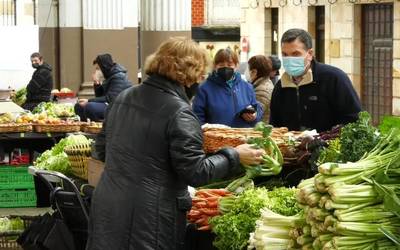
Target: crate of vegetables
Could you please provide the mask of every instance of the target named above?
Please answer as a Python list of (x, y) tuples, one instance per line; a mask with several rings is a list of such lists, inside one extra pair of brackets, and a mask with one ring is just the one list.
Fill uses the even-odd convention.
[(18, 238), (24, 230), (28, 228), (28, 227), (37, 216), (14, 216), (9, 216), (0, 218), (0, 249), (15, 250), (20, 250), (24, 249), (16, 242)]

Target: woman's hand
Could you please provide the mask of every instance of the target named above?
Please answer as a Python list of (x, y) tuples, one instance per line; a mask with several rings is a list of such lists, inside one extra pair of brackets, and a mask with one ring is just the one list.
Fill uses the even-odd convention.
[(238, 153), (239, 153), (240, 161), (243, 165), (256, 165), (261, 163), (262, 161), (262, 155), (266, 153), (265, 152), (263, 149), (255, 149), (252, 145), (248, 144), (243, 144), (241, 145), (240, 145), (235, 148)]
[(257, 117), (257, 113), (244, 113), (242, 116), (243, 119), (247, 122), (253, 122), (256, 118)]

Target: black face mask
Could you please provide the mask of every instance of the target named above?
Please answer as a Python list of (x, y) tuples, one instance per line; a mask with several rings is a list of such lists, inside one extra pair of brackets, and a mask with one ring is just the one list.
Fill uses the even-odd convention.
[(224, 68), (220, 68), (216, 70), (217, 75), (226, 81), (227, 81), (231, 80), (234, 74), (234, 69), (229, 67), (222, 67)]
[(32, 63), (32, 67), (36, 69), (40, 66), (38, 63)]

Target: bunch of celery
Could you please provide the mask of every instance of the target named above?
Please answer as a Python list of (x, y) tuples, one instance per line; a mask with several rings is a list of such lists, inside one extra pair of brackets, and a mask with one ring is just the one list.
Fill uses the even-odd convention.
[(258, 176), (268, 176), (277, 175), (282, 171), (283, 157), (281, 151), (277, 145), (270, 136), (273, 127), (262, 122), (256, 124), (254, 129), (263, 133), (263, 138), (255, 138), (249, 141), (249, 143), (255, 145), (253, 146), (257, 148), (264, 149), (266, 153), (262, 156), (263, 160), (262, 164), (255, 166), (244, 166), (246, 172), (244, 176), (236, 180), (229, 184), (226, 188), (228, 191), (237, 193), (242, 191), (247, 188), (240, 188), (252, 185), (252, 179)]
[(261, 211), (261, 218), (256, 221), (256, 227), (255, 232), (250, 234), (250, 237), (248, 249), (262, 249), (279, 250), (294, 249), (299, 247), (298, 241), (302, 243), (308, 242), (312, 243), (312, 239), (309, 235), (309, 233), (304, 234), (302, 229), (305, 225), (305, 220), (302, 213), (291, 216), (286, 216), (278, 214), (266, 208)]
[[(310, 231), (313, 249), (397, 249), (393, 239), (397, 237), (400, 227), (400, 219), (396, 214), (400, 216), (400, 181), (388, 178), (389, 174), (400, 178), (400, 137), (398, 131), (393, 130), (388, 134), (381, 138), (377, 145), (357, 162), (339, 163), (325, 163), (319, 166), (319, 173), (313, 178), (306, 180), (299, 184), (298, 189), (297, 200), (303, 206), (305, 219), (310, 229), (304, 231)], [(310, 239), (300, 241), (303, 249), (309, 249)]]

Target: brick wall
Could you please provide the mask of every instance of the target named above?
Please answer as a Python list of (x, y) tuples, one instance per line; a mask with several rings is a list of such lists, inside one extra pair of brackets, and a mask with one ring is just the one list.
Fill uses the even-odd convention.
[(192, 26), (200, 26), (204, 25), (204, 4), (205, 0), (192, 0)]

